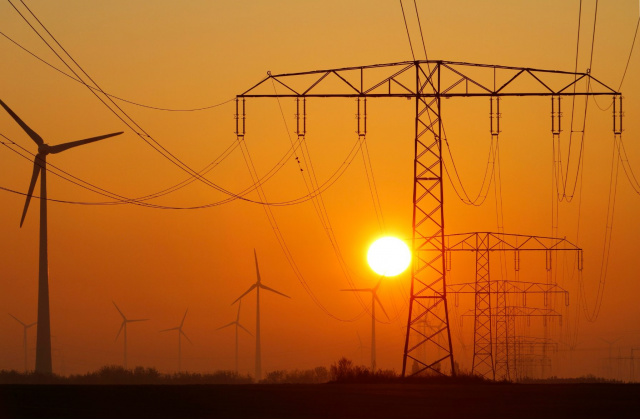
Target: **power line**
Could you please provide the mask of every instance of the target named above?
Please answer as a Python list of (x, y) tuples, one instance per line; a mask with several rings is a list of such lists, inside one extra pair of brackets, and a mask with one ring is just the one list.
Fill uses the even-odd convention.
[[(299, 268), (284, 238), (270, 206), (262, 206), (263, 209), (280, 247), (284, 254), (286, 259), (299, 282), (315, 304), (327, 315), (337, 320), (345, 321), (328, 310), (317, 297), (306, 281)], [(259, 177), (247, 146), (243, 136), (238, 136), (238, 141), (241, 143), (244, 160), (253, 182), (256, 183)], [(260, 199), (267, 200), (264, 190), (260, 184), (256, 189)]]
[[(84, 205), (111, 205), (120, 203), (125, 204), (133, 204), (151, 208), (173, 210), (192, 210), (209, 208), (228, 203), (235, 199), (231, 197), (222, 200), (196, 206), (170, 206), (146, 203), (143, 201), (165, 195), (186, 186), (184, 183), (192, 183), (196, 179), (190, 178), (165, 190), (139, 198), (128, 198), (99, 187), (66, 172), (56, 166), (49, 163), (46, 168), (49, 172), (70, 182), (75, 183), (64, 176), (54, 172), (49, 168), (51, 167), (78, 181), (104, 192), (104, 193), (93, 191), (106, 197), (105, 193), (110, 194), (118, 201), (106, 202), (91, 202), (65, 201), (65, 203), (76, 203)], [(360, 150), (361, 144), (357, 140), (346, 157), (333, 173), (316, 189), (305, 195), (291, 200), (267, 203), (267, 206), (287, 206), (300, 204), (312, 199), (317, 195), (326, 191), (338, 181), (350, 166)], [(299, 147), (300, 141), (294, 148), (289, 150), (271, 170), (257, 182), (246, 188), (240, 193), (244, 195), (254, 191), (257, 187), (262, 185), (279, 171), (290, 158), (294, 150)], [(213, 162), (207, 170), (200, 173), (211, 170), (230, 154), (224, 152), (217, 160)], [(36, 156), (1, 133), (0, 136), (32, 156)], [(21, 155), (25, 159), (32, 163), (31, 158)], [(7, 143), (0, 142), (4, 146), (11, 149)], [(228, 148), (229, 153), (239, 145), (235, 145), (232, 149)], [(89, 190), (93, 190), (81, 185), (77, 185)]]
[[(137, 123), (109, 97), (106, 99), (136, 127), (142, 132), (137, 130), (101, 98), (96, 92), (96, 90), (104, 94), (104, 92), (100, 87), (82, 68), (47, 29), (32, 11), (20, 0), (24, 6), (46, 32), (79, 69), (86, 75), (91, 82), (95, 85), (96, 89), (93, 89), (86, 83), (82, 82), (98, 100), (106, 106), (109, 110), (138, 136), (160, 154), (179, 168), (187, 173), (192, 177), (210, 187), (229, 196), (228, 199), (210, 204), (196, 207), (187, 207), (190, 209), (198, 209), (222, 204), (238, 199), (248, 202), (267, 206), (272, 205), (276, 206), (289, 205), (300, 203), (312, 198), (312, 196), (307, 196), (288, 201), (273, 203), (258, 201), (246, 198), (244, 195), (255, 189), (255, 185), (247, 190), (241, 195), (233, 193), (210, 181), (180, 160), (157, 141)], [(78, 79), (83, 80), (60, 55), (55, 50), (15, 6), (10, 0), (8, 0), (15, 10), (40, 38)], [(324, 184), (330, 186), (336, 181), (331, 182), (328, 181)], [(171, 207), (171, 209), (177, 209), (180, 207)]]
[[(425, 59), (428, 60), (427, 49), (426, 51), (426, 46), (422, 29), (419, 12), (418, 11), (417, 4), (416, 0), (414, 0), (414, 7), (416, 14), (420, 32), (423, 49), (425, 55)], [(403, 14), (404, 16), (404, 12), (403, 10)], [(405, 19), (405, 23), (406, 25), (406, 21)]]
[[(182, 109), (176, 108), (166, 108), (149, 105), (144, 104), (120, 97), (106, 92), (102, 92), (107, 96), (133, 105), (154, 110), (174, 112), (193, 112), (207, 110), (219, 107), (225, 104), (232, 102), (234, 97), (219, 103), (196, 108), (186, 108)], [(26, 48), (10, 37), (1, 31), (0, 30), (0, 35), (4, 36), (9, 41), (36, 59), (59, 73), (69, 78), (74, 81), (84, 85), (95, 90), (100, 90), (94, 87), (86, 85), (82, 80), (78, 79), (55, 66), (45, 60)]]
[[(108, 96), (105, 97), (118, 111), (114, 110), (95, 90), (104, 94), (103, 90), (66, 50), (22, 0), (20, 0), (23, 6), (28, 10), (31, 15), (58, 46), (84, 75), (85, 75), (97, 89), (92, 89), (87, 83), (83, 83), (95, 97), (113, 113), (122, 122), (147, 144), (177, 167), (214, 189), (235, 198), (245, 201), (264, 205), (264, 203), (248, 199), (233, 193), (225, 189), (203, 177), (172, 153), (156, 140), (146, 131), (130, 116)], [(18, 9), (10, 0), (9, 2), (16, 11), (38, 36), (78, 79), (82, 79), (78, 73), (72, 68), (44, 38), (40, 33)]]
[(412, 45), (411, 39), (405, 14), (402, 2), (402, 0), (399, 0), (402, 12), (404, 22), (410, 47), (413, 60), (415, 61), (415, 56), (414, 51)]
[(629, 56), (621, 80), (618, 91), (620, 91), (621, 88), (625, 78), (628, 68), (632, 55), (636, 39), (640, 25), (640, 18), (639, 16), (638, 21), (636, 27), (632, 44), (630, 50)]
[[(341, 269), (351, 287), (355, 289), (355, 285), (352, 279), (333, 230), (322, 194), (318, 193), (315, 197), (311, 199), (314, 209), (327, 236), (338, 260)], [(308, 193), (311, 194), (312, 189), (317, 189), (318, 185), (306, 140), (306, 122), (301, 132), (298, 127), (297, 133), (299, 142), (304, 146), (301, 147), (302, 161), (296, 154), (296, 160), (298, 163), (303, 180)], [(285, 130), (290, 142), (293, 147), (293, 142), (279, 97), (277, 97), (277, 89), (274, 81), (272, 79), (272, 86), (275, 94)], [(364, 310), (361, 314), (350, 320), (353, 321), (361, 317), (364, 311), (368, 311), (364, 302), (360, 296), (356, 295), (358, 301)], [(306, 102), (303, 102), (303, 113), (302, 117), (306, 119)], [(298, 107), (296, 115), (296, 118), (300, 118), (299, 102), (297, 102)], [(362, 153), (362, 144), (359, 144), (359, 149)], [(309, 178), (309, 183), (307, 180), (307, 175)], [(306, 170), (306, 177), (304, 168)]]
[[(445, 160), (443, 158), (443, 165), (447, 176), (455, 193), (462, 202), (467, 205), (477, 206), (481, 206), (487, 198), (489, 190), (494, 173), (494, 165), (491, 165), (491, 160), (495, 158), (496, 150), (492, 136), (489, 153), (481, 186), (475, 198), (471, 199), (463, 183), (457, 168), (449, 142), (444, 123), (442, 123), (443, 137), (451, 162), (455, 179), (459, 184), (464, 197), (460, 193), (449, 170)], [(424, 36), (422, 29), (421, 22), (416, 0), (414, 0), (414, 8), (418, 23), (421, 36), (421, 40), (426, 60), (428, 60), (428, 56)], [(431, 71), (429, 63), (426, 64), (429, 71)], [(427, 112), (431, 124), (431, 115)], [(489, 184), (485, 183), (489, 178)], [(483, 193), (486, 184), (486, 191)], [(411, 42), (410, 37), (408, 42)], [(405, 23), (406, 26), (406, 18)]]

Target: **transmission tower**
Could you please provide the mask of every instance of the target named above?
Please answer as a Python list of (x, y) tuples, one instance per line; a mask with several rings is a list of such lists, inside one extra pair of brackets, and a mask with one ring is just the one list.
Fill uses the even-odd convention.
[[(544, 298), (544, 306), (548, 306), (550, 295), (562, 294), (565, 298), (565, 306), (569, 303), (569, 293), (554, 283), (543, 283), (502, 280), (492, 281), (490, 273), (490, 254), (494, 252), (513, 252), (514, 269), (517, 273), (520, 269), (520, 252), (545, 252), (547, 270), (551, 270), (551, 254), (560, 251), (577, 251), (578, 261), (578, 269), (582, 271), (582, 250), (565, 239), (536, 236), (484, 232), (445, 235), (447, 260), (451, 260), (450, 252), (474, 252), (476, 263), (476, 278), (474, 283), (451, 284), (447, 286), (447, 292), (455, 295), (464, 294), (475, 294), (474, 319), (474, 353), (472, 367), (472, 373), (491, 379), (508, 380), (515, 378), (515, 326), (514, 315), (529, 315), (508, 306), (507, 295), (522, 294), (522, 309), (528, 309), (525, 298), (529, 294), (542, 294)], [(549, 312), (548, 316), (555, 316), (556, 312)]]
[(544, 368), (551, 365), (551, 359), (546, 355), (550, 352), (554, 353), (558, 351), (558, 343), (548, 339), (528, 336), (515, 336), (513, 340), (515, 349), (515, 376), (516, 382), (525, 378), (534, 378), (535, 367), (539, 365), (541, 370), (540, 376), (544, 378)]
[[(445, 374), (455, 374), (446, 291), (445, 247), (444, 236), (445, 232), (442, 145), (443, 134), (442, 113), (442, 98), (489, 98), (493, 106), (502, 97), (525, 96), (559, 98), (565, 96), (611, 96), (621, 110), (621, 94), (595, 79), (589, 72), (581, 73), (436, 60), (419, 60), (394, 63), (280, 74), (268, 74), (266, 78), (236, 97), (236, 131), (239, 141), (245, 136), (245, 101), (249, 98), (355, 98), (358, 103), (358, 122), (366, 121), (366, 106), (361, 106), (369, 98), (404, 98), (414, 100), (414, 159), (412, 239), (413, 259), (409, 311), (403, 358), (403, 377), (407, 372), (407, 360), (420, 365), (412, 372), (418, 374), (424, 371)], [(430, 327), (428, 334), (420, 325), (425, 320)], [(305, 121), (306, 111), (298, 106), (298, 120), (302, 111)], [(622, 119), (621, 112), (614, 112), (614, 118)], [(278, 93), (273, 86), (277, 86), (285, 92)], [(425, 352), (426, 357), (418, 355)]]

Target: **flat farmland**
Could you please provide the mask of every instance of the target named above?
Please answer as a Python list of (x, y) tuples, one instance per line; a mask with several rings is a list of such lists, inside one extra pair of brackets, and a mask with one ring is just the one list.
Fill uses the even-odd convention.
[(398, 383), (386, 384), (356, 384), (329, 383), (325, 384), (237, 385), (0, 385), (0, 418), (245, 418), (390, 418), (520, 418), (640, 418), (640, 385), (632, 384), (421, 384)]

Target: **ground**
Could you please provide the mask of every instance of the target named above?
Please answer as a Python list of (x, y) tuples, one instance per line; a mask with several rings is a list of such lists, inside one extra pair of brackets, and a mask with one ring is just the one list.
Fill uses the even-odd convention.
[(295, 418), (438, 418), (519, 418), (640, 418), (640, 385), (618, 384), (449, 384), (442, 385), (397, 383), (391, 384), (343, 384), (330, 383), (310, 385), (177, 385), (130, 386), (22, 385), (0, 385), (0, 418), (181, 418), (272, 418), (276, 419)]

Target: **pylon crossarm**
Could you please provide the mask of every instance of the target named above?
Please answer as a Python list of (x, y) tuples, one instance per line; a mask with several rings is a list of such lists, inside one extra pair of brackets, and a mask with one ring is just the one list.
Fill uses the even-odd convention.
[[(562, 315), (556, 311), (551, 309), (545, 309), (525, 307), (507, 307), (507, 316), (516, 317), (562, 317)], [(463, 317), (475, 317), (474, 309), (470, 309), (461, 315)], [(493, 317), (504, 316), (504, 314), (496, 314), (493, 309), (487, 316)]]
[[(493, 96), (540, 96), (619, 95), (619, 93), (588, 73), (538, 69), (435, 60), (421, 60), (377, 65), (329, 69), (295, 73), (270, 75), (237, 97), (420, 97), (470, 97)], [(287, 93), (260, 91), (264, 84), (269, 79), (275, 80), (287, 89)], [(574, 91), (573, 87), (584, 81), (588, 81), (592, 90), (580, 88)], [(558, 80), (559, 88), (553, 88), (551, 77), (569, 79), (565, 81)], [(493, 76), (481, 80), (482, 73), (493, 69)], [(328, 87), (332, 87), (328, 94), (319, 91)], [(521, 80), (526, 83), (526, 88), (518, 87)], [(371, 82), (365, 88), (365, 78)], [(414, 88), (413, 77), (418, 79)], [(318, 75), (309, 82), (308, 77)], [(498, 79), (506, 79), (506, 81), (498, 83)], [(299, 83), (301, 87), (294, 87), (294, 83)], [(411, 69), (418, 69), (415, 73)]]
[[(551, 237), (489, 232), (474, 232), (472, 233), (463, 233), (449, 234), (445, 235), (445, 239), (449, 240), (449, 244), (445, 247), (447, 251), (476, 251), (480, 249), (476, 243), (476, 236), (483, 235), (488, 235), (490, 243), (488, 247), (483, 242), (481, 250), (496, 251), (508, 251), (523, 250), (530, 251), (537, 250), (542, 251), (546, 250), (563, 251), (577, 251), (582, 249), (564, 238), (559, 238)], [(450, 242), (451, 239), (455, 240), (452, 245)]]
[[(550, 283), (525, 282), (506, 280), (504, 282), (508, 288), (502, 291), (506, 293), (541, 293), (564, 294), (569, 293), (565, 289), (556, 284)], [(475, 288), (477, 282), (469, 282), (469, 283), (447, 284), (447, 293), (452, 294), (474, 294), (477, 292)], [(493, 293), (498, 292), (492, 288), (497, 288), (497, 280), (491, 283), (492, 290), (490, 291)]]

